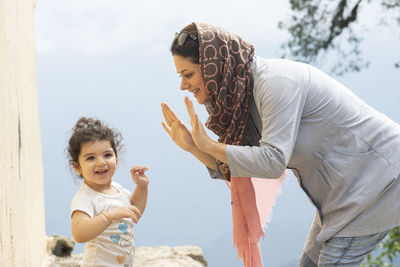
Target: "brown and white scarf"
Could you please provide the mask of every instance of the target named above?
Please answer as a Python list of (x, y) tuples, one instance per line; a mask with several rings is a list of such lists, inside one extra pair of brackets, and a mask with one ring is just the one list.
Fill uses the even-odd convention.
[[(253, 96), (252, 61), (255, 50), (253, 46), (235, 34), (224, 29), (213, 25), (201, 23), (195, 23), (198, 32), (199, 44), (199, 62), (205, 85), (206, 91), (210, 101), (207, 109), (210, 115), (205, 125), (216, 134), (220, 143), (235, 145), (244, 145), (244, 141), (248, 123)], [(230, 172), (227, 165), (220, 163), (220, 169), (226, 179), (230, 181)]]

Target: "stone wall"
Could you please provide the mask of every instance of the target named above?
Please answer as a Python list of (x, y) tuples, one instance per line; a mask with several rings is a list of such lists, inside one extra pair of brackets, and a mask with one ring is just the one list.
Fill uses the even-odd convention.
[(45, 230), (44, 198), (39, 116), (37, 90), (34, 27), (34, 16), (35, 0), (0, 0), (0, 266), (5, 267), (31, 266), (36, 267), (41, 265), (45, 255), (46, 238)]

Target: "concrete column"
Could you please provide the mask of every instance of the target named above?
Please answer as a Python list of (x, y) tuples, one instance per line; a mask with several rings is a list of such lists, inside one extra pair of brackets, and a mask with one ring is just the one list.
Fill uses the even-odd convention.
[(0, 266), (7, 267), (31, 266), (36, 267), (41, 266), (45, 253), (45, 223), (43, 177), (38, 103), (37, 90), (34, 27), (34, 18), (35, 0), (0, 0)]

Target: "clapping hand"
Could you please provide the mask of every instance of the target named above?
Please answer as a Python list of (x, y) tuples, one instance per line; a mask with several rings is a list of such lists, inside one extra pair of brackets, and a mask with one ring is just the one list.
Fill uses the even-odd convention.
[(162, 103), (161, 105), (164, 118), (166, 122), (162, 122), (162, 126), (176, 144), (184, 150), (190, 152), (195, 148), (195, 144), (192, 138), (191, 132), (187, 126), (180, 120), (172, 110), (166, 103)]
[(191, 152), (196, 147), (203, 152), (207, 152), (207, 146), (212, 140), (207, 134), (202, 124), (194, 110), (193, 102), (186, 96), (185, 101), (186, 107), (191, 120), (190, 121), (192, 127), (192, 131), (179, 119), (169, 106), (165, 103), (161, 104), (165, 122), (162, 122), (162, 125), (165, 130), (170, 136), (173, 141), (180, 147), (186, 151)]
[(192, 128), (192, 133), (191, 131), (193, 141), (199, 149), (200, 150), (206, 153), (208, 149), (208, 145), (212, 142), (212, 140), (207, 134), (205, 130), (203, 125), (199, 119), (197, 113), (195, 113), (193, 102), (186, 95), (185, 100), (185, 102), (188, 113), (190, 117), (190, 121)]
[(193, 103), (186, 95), (185, 100), (186, 107), (190, 118), (191, 130), (180, 120), (166, 103), (161, 104), (165, 122), (162, 122), (162, 126), (172, 139), (178, 146), (194, 155), (198, 159), (209, 168), (215, 170), (215, 160), (218, 160), (224, 163), (227, 163), (226, 149), (226, 145), (212, 140), (208, 135), (196, 112), (195, 112)]
[(141, 187), (145, 187), (148, 185), (149, 181), (149, 180), (145, 173), (148, 169), (147, 167), (141, 166), (134, 166), (130, 171), (132, 178), (133, 181), (137, 186)]

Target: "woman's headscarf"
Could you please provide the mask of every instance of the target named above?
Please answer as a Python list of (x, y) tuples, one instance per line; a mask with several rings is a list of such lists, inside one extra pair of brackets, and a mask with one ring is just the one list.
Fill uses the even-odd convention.
[[(218, 141), (222, 143), (236, 145), (244, 145), (244, 143), (253, 96), (252, 61), (255, 51), (253, 46), (235, 34), (224, 29), (213, 25), (201, 23), (195, 23), (198, 32), (199, 44), (199, 62), (205, 85), (206, 91), (210, 101), (208, 104), (209, 117), (205, 125), (219, 137)], [(221, 164), (220, 169), (227, 180), (230, 180), (230, 173), (227, 164)]]
[[(206, 91), (210, 101), (205, 105), (209, 114), (206, 126), (219, 136), (218, 142), (227, 144), (240, 145), (244, 144), (253, 97), (252, 61), (254, 54), (254, 47), (235, 34), (213, 25), (200, 23), (194, 23), (197, 29), (199, 42), (199, 62), (205, 84)], [(279, 179), (269, 179), (245, 177), (231, 177), (228, 165), (221, 163), (219, 168), (229, 182), (227, 183), (231, 190), (233, 229), (233, 242), (238, 251), (238, 256), (243, 259), (245, 267), (263, 267), (259, 241), (260, 237), (264, 237), (263, 228), (271, 215), (276, 196), (286, 176), (285, 171)]]

